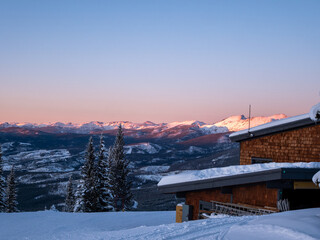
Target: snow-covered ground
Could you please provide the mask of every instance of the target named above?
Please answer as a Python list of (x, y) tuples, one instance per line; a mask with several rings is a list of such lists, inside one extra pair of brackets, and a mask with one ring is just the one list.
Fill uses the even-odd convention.
[(161, 180), (162, 176), (163, 175), (157, 174), (145, 174), (143, 175), (136, 175), (136, 177), (140, 179), (143, 182), (150, 181), (159, 182)]
[(206, 150), (202, 148), (193, 146), (191, 146), (186, 150), (178, 151), (181, 153), (191, 154), (200, 153), (204, 153)]
[(70, 158), (70, 152), (66, 149), (45, 150), (44, 150), (40, 150), (36, 150), (32, 151), (20, 152), (17, 154), (13, 155), (9, 155), (8, 158), (16, 161), (27, 160), (36, 160), (40, 163), (48, 161), (53, 162), (57, 160), (62, 159)]
[(140, 168), (140, 170), (147, 173), (151, 173), (155, 174), (156, 173), (165, 172), (169, 170), (170, 166), (148, 166)]
[(124, 146), (125, 152), (127, 154), (137, 153), (144, 154), (155, 154), (159, 152), (162, 148), (159, 145), (147, 142), (145, 143), (141, 143), (129, 145)]
[(320, 239), (320, 208), (302, 210), (286, 212), (263, 216), (230, 217), (226, 216), (182, 223), (174, 223), (175, 219), (175, 212), (140, 212), (96, 213), (64, 213), (51, 211), (37, 212), (15, 213), (11, 214), (5, 213), (0, 213), (0, 239), (11, 240), (21, 240), (25, 239), (40, 240), (66, 239), (70, 240), (117, 239), (140, 239), (142, 240), (151, 239), (155, 240), (160, 239), (225, 239), (231, 240), (240, 239), (253, 239), (262, 240), (271, 239), (292, 240), (299, 239), (307, 240)]
[[(65, 165), (67, 161), (71, 158), (70, 152), (66, 149), (58, 149), (50, 150), (40, 149), (42, 150), (24, 151), (20, 151), (19, 153), (6, 156), (3, 157), (4, 163), (3, 167), (5, 171), (9, 171), (14, 164), (16, 170), (26, 169), (30, 172), (61, 172), (73, 170), (73, 168), (67, 167)], [(19, 143), (21, 147), (25, 143)]]

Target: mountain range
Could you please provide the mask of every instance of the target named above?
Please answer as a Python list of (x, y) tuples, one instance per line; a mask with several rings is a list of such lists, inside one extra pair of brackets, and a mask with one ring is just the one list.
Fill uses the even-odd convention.
[[(176, 173), (182, 170), (191, 170), (225, 166), (238, 164), (239, 158), (239, 144), (230, 142), (229, 137), (230, 132), (246, 129), (249, 124), (249, 119), (242, 115), (233, 116), (212, 124), (196, 121), (191, 121), (164, 123), (154, 123), (149, 121), (142, 123), (135, 123), (126, 121), (112, 122), (91, 122), (79, 124), (69, 123), (51, 123), (43, 124), (21, 123), (10, 123), (4, 122), (0, 123), (0, 142), (2, 149), (5, 175), (14, 164), (17, 176), (19, 209), (23, 211), (41, 210), (54, 204), (58, 209), (62, 209), (65, 195), (65, 188), (69, 177), (72, 176), (76, 184), (80, 177), (80, 170), (84, 160), (85, 151), (89, 136), (93, 136), (95, 147), (98, 147), (100, 135), (104, 135), (105, 143), (107, 148), (113, 144), (119, 123), (123, 126), (125, 141), (125, 149), (126, 157), (130, 162), (131, 173), (130, 178), (133, 183), (132, 191), (138, 204), (138, 210), (166, 210), (173, 209), (177, 201), (174, 196), (162, 195), (157, 191), (156, 184), (165, 175)], [(250, 126), (252, 127), (287, 117), (280, 114), (267, 117), (254, 117), (250, 119)]]
[[(203, 122), (194, 120), (190, 121), (163, 123), (154, 123), (150, 121), (147, 121), (143, 123), (135, 123), (127, 121), (102, 122), (96, 121), (81, 123), (64, 123), (60, 122), (48, 123), (19, 123), (15, 122), (11, 123), (7, 122), (0, 122), (0, 131), (12, 131), (20, 129), (39, 131), (47, 133), (71, 133), (86, 134), (109, 133), (116, 129), (121, 124), (130, 136), (138, 131), (143, 132), (147, 132), (150, 136), (157, 137), (161, 137), (165, 135), (164, 133), (172, 130), (173, 129), (186, 129), (186, 127), (190, 129), (197, 130), (205, 134), (221, 133), (231, 131), (239, 131), (247, 128), (249, 124), (249, 119), (242, 115), (228, 117), (221, 121), (212, 124), (208, 124)], [(250, 122), (251, 127), (259, 125), (279, 119), (286, 118), (287, 115), (281, 114), (264, 117), (256, 117), (250, 118)], [(139, 133), (133, 136), (139, 137)]]

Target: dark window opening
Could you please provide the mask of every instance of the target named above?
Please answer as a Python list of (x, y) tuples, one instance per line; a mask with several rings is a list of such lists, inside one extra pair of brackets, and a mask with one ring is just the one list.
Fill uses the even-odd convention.
[(251, 163), (253, 164), (268, 163), (273, 162), (272, 159), (264, 158), (255, 157), (251, 157)]
[(282, 195), (282, 199), (288, 199), (290, 206), (290, 210), (294, 210), (308, 208), (312, 208), (319, 207), (320, 205), (320, 200), (319, 202), (320, 196), (320, 190), (318, 189), (300, 189), (296, 190), (288, 189), (284, 189)]

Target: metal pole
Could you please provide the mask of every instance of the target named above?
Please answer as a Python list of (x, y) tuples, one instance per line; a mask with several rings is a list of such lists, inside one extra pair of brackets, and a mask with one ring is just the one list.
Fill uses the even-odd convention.
[(251, 104), (249, 104), (249, 126), (248, 131), (250, 134), (250, 126), (251, 112)]

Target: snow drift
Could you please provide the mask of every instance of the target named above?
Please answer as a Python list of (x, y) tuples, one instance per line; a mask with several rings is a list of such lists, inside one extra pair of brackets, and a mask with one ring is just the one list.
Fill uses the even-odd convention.
[(311, 120), (315, 121), (315, 122), (320, 120), (320, 103), (317, 104), (311, 108), (310, 113), (309, 111), (309, 116)]

